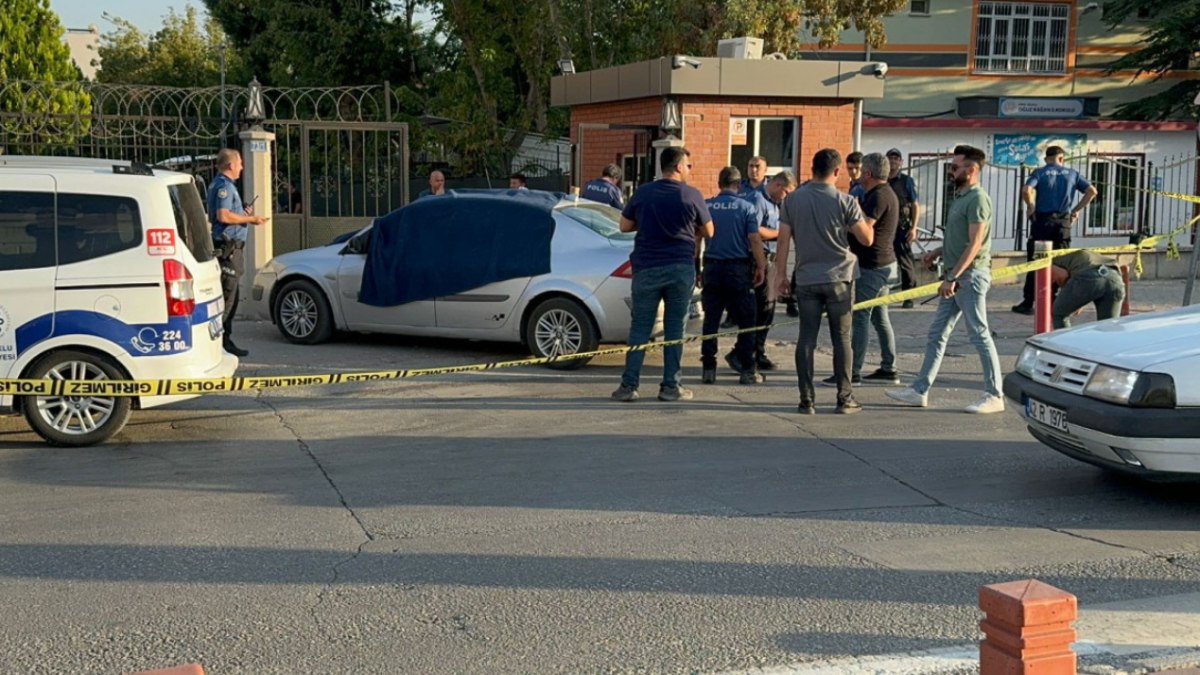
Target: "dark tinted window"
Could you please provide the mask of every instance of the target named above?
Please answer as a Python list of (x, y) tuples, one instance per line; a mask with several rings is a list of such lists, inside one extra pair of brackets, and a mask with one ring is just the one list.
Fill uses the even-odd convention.
[(205, 262), (213, 258), (213, 245), (208, 222), (197, 184), (177, 184), (168, 187), (178, 233), (192, 254), (198, 262)]
[(58, 193), (58, 264), (63, 265), (94, 259), (136, 247), (142, 243), (142, 225), (137, 202), (132, 198), (103, 195), (90, 195)]
[(54, 197), (52, 193), (0, 191), (0, 271), (49, 267), (55, 265)]

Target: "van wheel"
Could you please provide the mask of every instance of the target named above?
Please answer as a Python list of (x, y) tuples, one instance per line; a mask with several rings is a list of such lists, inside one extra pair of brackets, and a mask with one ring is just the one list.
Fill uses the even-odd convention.
[[(129, 417), (133, 400), (129, 397), (62, 396), (28, 396), (23, 399), (22, 406), (25, 417), (35, 432), (51, 445), (69, 447), (89, 446), (103, 442), (122, 430)], [(109, 359), (82, 352), (65, 350), (52, 353), (37, 363), (28, 373), (29, 378), (36, 379), (96, 381), (127, 378)]]
[(323, 292), (312, 282), (305, 280), (295, 280), (286, 284), (277, 295), (273, 310), (279, 330), (288, 341), (299, 344), (316, 344), (327, 341), (334, 331), (332, 310)]
[[(598, 333), (588, 313), (578, 302), (563, 298), (551, 298), (540, 303), (529, 316), (526, 325), (526, 341), (529, 349), (535, 357), (562, 356), (595, 350), (598, 345)], [(581, 367), (590, 361), (590, 357), (547, 363), (547, 367), (560, 370), (573, 370)]]

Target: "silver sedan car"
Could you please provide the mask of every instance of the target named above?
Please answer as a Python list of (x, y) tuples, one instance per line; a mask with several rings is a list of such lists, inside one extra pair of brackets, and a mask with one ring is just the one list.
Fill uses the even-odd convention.
[[(619, 211), (608, 206), (565, 195), (552, 209), (554, 228), (550, 246), (551, 273), (500, 281), (456, 294), (387, 307), (369, 305), (359, 301), (373, 223), (343, 242), (284, 254), (269, 261), (254, 277), (252, 299), (266, 302), (272, 320), (289, 342), (314, 345), (329, 339), (335, 331), (386, 333), (524, 343), (534, 356), (559, 356), (595, 350), (600, 343), (625, 343), (629, 334), (632, 274), (629, 261), (634, 234), (619, 232)], [(551, 363), (550, 367), (564, 369), (579, 368), (589, 359), (583, 358)], [(662, 307), (653, 334), (662, 334)], [(698, 295), (692, 305), (693, 322), (698, 314)]]

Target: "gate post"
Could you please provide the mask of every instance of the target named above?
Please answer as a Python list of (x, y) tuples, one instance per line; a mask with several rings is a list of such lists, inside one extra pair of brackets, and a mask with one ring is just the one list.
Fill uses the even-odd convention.
[[(270, 218), (273, 214), (272, 155), (275, 134), (257, 128), (238, 133), (241, 140), (244, 166), (242, 195), (247, 202), (252, 199), (256, 200), (253, 205), (255, 214)], [(251, 318), (266, 318), (266, 304), (256, 302), (252, 295), (254, 276), (273, 256), (273, 221), (263, 225), (249, 227), (246, 249), (246, 272), (242, 279), (240, 293), (246, 303), (242, 305)]]

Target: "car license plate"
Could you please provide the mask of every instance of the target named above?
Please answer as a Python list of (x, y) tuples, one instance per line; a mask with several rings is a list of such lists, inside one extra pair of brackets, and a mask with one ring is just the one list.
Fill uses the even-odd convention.
[(1027, 417), (1047, 426), (1065, 433), (1069, 433), (1066, 412), (1031, 398), (1027, 398), (1025, 406)]

